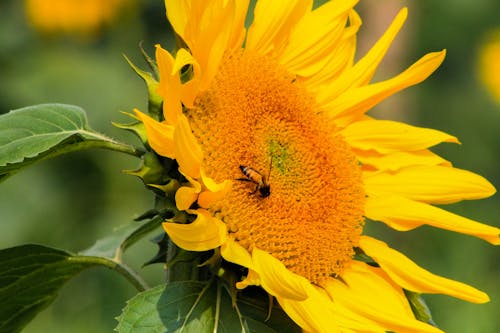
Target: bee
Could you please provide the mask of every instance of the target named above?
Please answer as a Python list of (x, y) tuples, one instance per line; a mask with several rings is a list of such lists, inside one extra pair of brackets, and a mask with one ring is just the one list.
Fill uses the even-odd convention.
[(269, 168), (269, 174), (267, 177), (256, 170), (250, 167), (240, 165), (239, 167), (241, 171), (245, 176), (247, 178), (239, 178), (235, 180), (251, 182), (256, 184), (256, 188), (251, 194), (259, 192), (260, 197), (265, 198), (270, 195), (270, 186), (269, 182), (270, 170)]

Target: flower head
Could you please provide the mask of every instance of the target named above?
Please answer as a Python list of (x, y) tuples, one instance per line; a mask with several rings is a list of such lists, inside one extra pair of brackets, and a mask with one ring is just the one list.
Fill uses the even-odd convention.
[(48, 33), (59, 33), (81, 35), (91, 35), (97, 31), (103, 25), (110, 22), (124, 6), (130, 0), (108, 0), (104, 1), (98, 0), (54, 0), (50, 1), (38, 0), (25, 0), (26, 13), (30, 23), (40, 31)]
[(498, 28), (490, 32), (481, 46), (480, 46), (478, 58), (478, 72), (480, 80), (497, 103), (500, 103), (500, 29)]
[[(259, 285), (275, 298), (292, 319), (306, 331), (315, 332), (391, 331), (404, 332), (441, 332), (437, 328), (416, 320), (404, 294), (404, 289), (420, 293), (442, 293), (474, 302), (487, 302), (487, 295), (470, 286), (431, 274), (383, 242), (363, 234), (364, 218), (382, 222), (399, 231), (407, 231), (426, 224), (478, 237), (494, 244), (500, 244), (499, 230), (451, 213), (431, 205), (490, 196), (496, 191), (490, 183), (478, 175), (452, 167), (451, 163), (431, 152), (429, 148), (442, 142), (459, 142), (455, 137), (436, 130), (416, 127), (394, 121), (378, 120), (366, 115), (369, 109), (392, 94), (426, 79), (443, 62), (445, 51), (427, 54), (399, 75), (382, 82), (370, 83), (377, 67), (406, 18), (406, 8), (399, 13), (385, 33), (367, 54), (355, 63), (356, 35), (362, 20), (353, 8), (357, 1), (347, 0), (330, 1), (313, 10), (311, 1), (258, 0), (248, 32), (244, 26), (249, 1), (166, 1), (167, 15), (173, 27), (187, 46), (172, 54), (157, 45), (156, 58), (160, 74), (159, 93), (164, 98), (162, 122), (136, 111), (145, 126), (150, 146), (160, 155), (176, 160), (187, 182), (176, 191), (176, 206), (196, 216), (192, 223), (182, 224), (167, 221), (162, 226), (178, 246), (191, 251), (204, 251), (217, 248), (225, 260), (246, 268), (247, 272), (236, 287)], [(356, 251), (363, 251), (376, 265), (357, 260)]]

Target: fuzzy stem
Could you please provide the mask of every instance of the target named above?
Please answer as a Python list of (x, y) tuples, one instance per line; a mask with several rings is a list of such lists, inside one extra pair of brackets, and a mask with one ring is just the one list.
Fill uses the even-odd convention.
[(93, 263), (93, 264), (103, 266), (113, 270), (119, 273), (129, 281), (137, 290), (141, 292), (150, 288), (145, 281), (135, 272), (129, 267), (123, 264), (121, 264), (113, 260), (107, 258), (92, 256), (75, 256), (68, 259), (74, 262)]

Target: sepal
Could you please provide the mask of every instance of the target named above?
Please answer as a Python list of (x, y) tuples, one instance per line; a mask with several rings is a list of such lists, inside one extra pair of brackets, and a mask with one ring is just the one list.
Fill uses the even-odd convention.
[(177, 191), (181, 186), (181, 185), (177, 179), (168, 179), (170, 180), (166, 183), (162, 185), (152, 184), (148, 184), (149, 186), (157, 189), (164, 193), (166, 197), (172, 198), (176, 198), (175, 197)]
[(142, 41), (139, 45), (139, 48), (141, 52), (141, 54), (143, 58), (146, 62), (153, 73), (154, 77), (157, 78), (159, 77), (159, 72), (158, 67), (154, 59), (149, 56), (142, 46), (143, 45)]
[(123, 172), (129, 175), (136, 176), (140, 178), (144, 183), (144, 184), (148, 186), (151, 184), (163, 184), (167, 182), (169, 178), (162, 164), (156, 154), (152, 152), (148, 151), (142, 157), (141, 161), (141, 165), (138, 169), (134, 170), (124, 170)]
[(136, 120), (136, 121), (126, 124), (122, 123), (112, 122), (112, 125), (118, 128), (126, 130), (133, 133), (135, 135), (140, 139), (142, 143), (146, 146), (148, 139), (147, 141), (147, 136), (145, 127), (143, 123), (144, 122), (139, 121), (135, 115), (127, 112), (121, 112), (124, 114)]
[[(125, 59), (137, 75), (141, 77), (145, 83), (147, 87), (148, 93), (148, 110), (149, 114), (157, 120), (161, 120), (162, 114), (162, 104), (163, 100), (157, 92), (158, 91), (159, 83), (153, 75), (149, 72), (142, 70), (135, 65), (128, 57), (124, 55)], [(151, 58), (147, 55), (143, 49), (141, 48), (142, 53), (149, 65), (153, 68), (153, 63)]]
[(430, 310), (421, 295), (421, 294), (407, 290), (403, 290), (406, 297), (414, 314), (416, 319), (429, 324), (436, 327), (436, 323), (433, 320)]
[(153, 243), (158, 247), (157, 252), (154, 256), (142, 265), (142, 267), (143, 267), (158, 263), (165, 264), (167, 260), (167, 255), (169, 247), (169, 241), (168, 243), (169, 238), (167, 234), (163, 232), (154, 237), (150, 240)]

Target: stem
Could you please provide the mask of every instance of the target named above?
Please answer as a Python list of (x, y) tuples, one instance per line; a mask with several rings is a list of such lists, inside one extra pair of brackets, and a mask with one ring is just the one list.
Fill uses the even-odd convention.
[[(220, 319), (221, 296), (221, 284), (219, 283), (217, 283), (216, 305), (215, 310), (214, 318), (215, 318), (213, 331), (214, 333), (218, 332), (218, 326)], [(241, 325), (242, 329), (244, 328), (243, 324), (242, 326)]]
[(127, 154), (133, 156), (137, 157), (141, 157), (144, 153), (144, 151), (130, 145), (119, 142), (113, 141), (103, 141), (97, 140), (99, 141), (86, 141), (72, 145), (69, 147), (68, 151), (85, 149), (88, 148), (98, 148), (110, 150)]
[(63, 148), (51, 151), (46, 154), (39, 157), (35, 159), (24, 162), (24, 166), (28, 165), (51, 158), (68, 153), (82, 150), (98, 148), (110, 150), (125, 153), (137, 157), (141, 157), (144, 153), (144, 152), (132, 146), (126, 144), (113, 141), (84, 141), (64, 146)]
[[(95, 141), (88, 139), (82, 142), (71, 145), (84, 148), (99, 148), (111, 150), (128, 154), (133, 156), (140, 157), (144, 154), (144, 152), (130, 145), (116, 141), (109, 137), (103, 134), (94, 131), (82, 130), (82, 134), (84, 134), (89, 137), (95, 138)], [(89, 142), (89, 145), (85, 144)]]
[[(125, 153), (132, 156), (141, 157), (145, 152), (130, 145), (129, 145), (112, 140), (108, 138), (106, 139), (110, 141), (102, 141), (98, 140), (94, 141), (91, 140), (68, 144), (61, 148), (53, 149), (42, 153), (36, 157), (25, 159), (22, 163), (16, 164), (18, 166), (0, 175), (0, 181), (6, 179), (6, 177), (11, 176), (22, 169), (35, 163), (50, 159), (67, 153), (89, 149), (98, 148), (110, 150)], [(94, 135), (97, 139), (99, 137)]]
[(137, 290), (141, 292), (149, 289), (148, 284), (134, 271), (129, 267), (125, 265), (116, 262), (110, 259), (105, 258), (101, 257), (89, 256), (75, 256), (67, 259), (74, 262), (93, 263), (96, 265), (100, 265), (111, 269), (119, 273), (129, 281)]
[(124, 153), (133, 156), (137, 157), (141, 157), (144, 153), (144, 151), (138, 149), (132, 146), (121, 143), (115, 142), (102, 142), (102, 146), (98, 148), (101, 148), (111, 150)]

